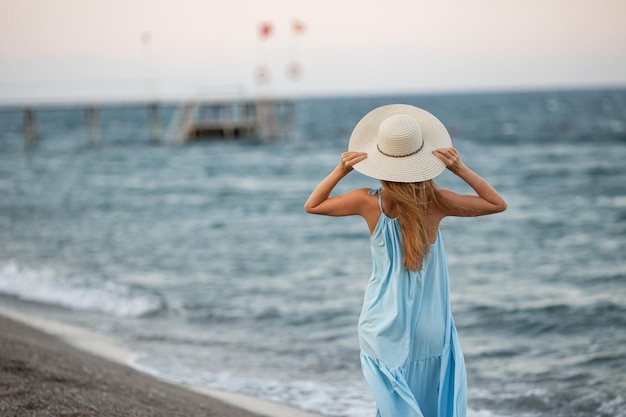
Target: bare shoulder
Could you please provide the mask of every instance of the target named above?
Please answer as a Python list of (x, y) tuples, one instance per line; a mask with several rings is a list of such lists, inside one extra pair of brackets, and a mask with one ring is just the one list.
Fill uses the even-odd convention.
[(343, 195), (351, 200), (349, 204), (359, 208), (354, 208), (355, 214), (359, 214), (365, 221), (368, 227), (370, 235), (372, 234), (381, 215), (379, 206), (377, 193), (372, 192), (372, 189), (368, 188), (360, 188)]
[(372, 189), (370, 188), (359, 188), (351, 191), (351, 193), (354, 193), (358, 195), (365, 196), (370, 196), (371, 194)]
[(361, 204), (364, 212), (371, 211), (367, 209), (373, 208), (378, 209), (378, 198), (377, 194), (373, 192), (372, 188), (359, 188), (352, 191), (345, 195), (350, 195), (354, 199), (360, 204)]
[(357, 214), (363, 217), (368, 224), (375, 223), (377, 221), (379, 214), (378, 198), (376, 194), (372, 193), (372, 189), (368, 188), (357, 188), (343, 195), (345, 205), (351, 207), (352, 214)]
[(369, 201), (372, 199), (372, 195), (370, 193), (371, 189), (367, 188), (359, 188), (348, 192), (342, 196), (344, 197), (342, 198), (347, 198), (361, 203)]

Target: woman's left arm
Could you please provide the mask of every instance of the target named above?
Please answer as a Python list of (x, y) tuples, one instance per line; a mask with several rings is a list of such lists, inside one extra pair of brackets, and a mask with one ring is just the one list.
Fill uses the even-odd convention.
[(358, 190), (342, 195), (334, 197), (329, 197), (332, 191), (342, 178), (349, 174), (353, 170), (353, 166), (367, 157), (367, 154), (359, 152), (346, 152), (341, 155), (340, 162), (334, 170), (317, 186), (309, 197), (304, 206), (304, 210), (309, 213), (334, 216), (343, 216), (357, 214), (361, 214), (360, 194)]

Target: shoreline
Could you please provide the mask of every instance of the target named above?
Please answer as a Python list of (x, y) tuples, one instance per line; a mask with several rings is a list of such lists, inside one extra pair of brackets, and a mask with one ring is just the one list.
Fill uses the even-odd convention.
[(28, 315), (0, 307), (0, 382), (0, 414), (10, 416), (46, 416), (50, 415), (95, 416), (219, 416), (242, 417), (321, 417), (314, 414), (287, 406), (246, 395), (215, 390), (204, 387), (188, 385), (165, 379), (132, 366), (131, 362), (135, 354), (118, 346), (110, 338), (78, 327)]

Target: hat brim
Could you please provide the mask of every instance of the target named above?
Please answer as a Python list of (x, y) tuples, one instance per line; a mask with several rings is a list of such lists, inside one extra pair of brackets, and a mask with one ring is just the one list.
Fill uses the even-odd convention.
[[(365, 175), (381, 180), (396, 182), (420, 182), (434, 178), (443, 172), (446, 168), (444, 163), (431, 153), (434, 149), (451, 147), (451, 138), (443, 123), (432, 114), (420, 108), (404, 104), (393, 104), (376, 108), (364, 116), (356, 125), (351, 135), (347, 150), (367, 153), (366, 159), (354, 165), (355, 170)], [(407, 115), (413, 117), (419, 124), (422, 134), (424, 145), (422, 149), (413, 155), (402, 157), (392, 157), (382, 154), (377, 148), (378, 132), (380, 124), (386, 119), (395, 115)]]

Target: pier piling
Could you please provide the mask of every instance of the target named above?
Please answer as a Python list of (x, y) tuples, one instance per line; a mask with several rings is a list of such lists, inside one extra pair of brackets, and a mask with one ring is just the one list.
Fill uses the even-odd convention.
[(37, 125), (36, 112), (34, 108), (29, 107), (24, 110), (24, 131), (25, 147), (28, 149), (33, 149), (37, 147), (38, 134)]
[(95, 107), (91, 106), (86, 108), (85, 115), (85, 125), (87, 141), (88, 145), (92, 146), (100, 144), (101, 135), (100, 128), (100, 118), (99, 109)]
[(148, 120), (149, 118), (149, 133), (150, 141), (154, 143), (159, 143), (161, 140), (161, 123), (159, 107), (158, 103), (151, 103), (148, 109), (149, 113)]

